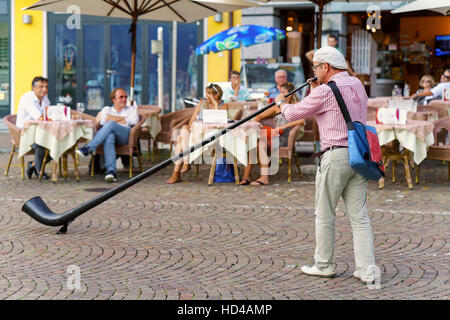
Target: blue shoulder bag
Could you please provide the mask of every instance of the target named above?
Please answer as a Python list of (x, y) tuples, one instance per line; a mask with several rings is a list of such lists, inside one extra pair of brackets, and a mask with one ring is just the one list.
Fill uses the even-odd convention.
[(333, 81), (327, 83), (332, 90), (334, 94), (347, 125), (348, 131), (348, 140), (349, 162), (351, 167), (362, 176), (369, 180), (376, 180), (376, 181), (385, 176), (384, 165), (383, 165), (381, 148), (379, 142), (377, 133), (375, 128), (357, 121), (352, 121), (348, 110), (337, 86)]

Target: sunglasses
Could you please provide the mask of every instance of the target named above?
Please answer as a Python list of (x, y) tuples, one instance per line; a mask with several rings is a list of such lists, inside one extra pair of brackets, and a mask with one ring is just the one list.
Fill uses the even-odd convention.
[(448, 79), (450, 79), (450, 76), (448, 76), (444, 74), (442, 74), (442, 76)]

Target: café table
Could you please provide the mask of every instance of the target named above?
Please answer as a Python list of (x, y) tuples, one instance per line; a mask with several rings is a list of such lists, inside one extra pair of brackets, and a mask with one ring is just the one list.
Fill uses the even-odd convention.
[[(189, 154), (189, 162), (197, 164), (202, 163), (202, 157), (205, 155), (209, 156), (214, 149), (218, 150), (221, 149), (232, 154), (235, 171), (236, 184), (239, 184), (239, 176), (237, 172), (237, 161), (245, 166), (250, 162), (255, 161), (251, 156), (257, 148), (261, 125), (259, 122), (249, 121), (221, 136), (217, 141), (211, 142)], [(192, 146), (209, 137), (215, 134), (219, 131), (231, 125), (231, 123), (224, 124), (214, 123), (205, 123), (201, 121), (194, 121), (192, 125), (189, 140), (189, 146)], [(211, 185), (214, 175), (215, 166), (218, 157), (223, 156), (217, 151), (212, 158), (211, 169), (208, 184)], [(205, 157), (206, 163), (209, 162), (207, 157)]]
[(21, 135), (18, 158), (22, 158), (31, 148), (32, 144), (35, 143), (46, 148), (46, 155), (49, 154), (54, 161), (53, 165), (52, 178), (53, 183), (57, 181), (57, 167), (59, 161), (62, 157), (63, 161), (64, 177), (67, 178), (67, 171), (66, 160), (68, 155), (71, 155), (74, 160), (74, 166), (76, 179), (79, 180), (79, 173), (77, 163), (75, 159), (75, 152), (78, 141), (82, 139), (88, 140), (92, 140), (96, 129), (96, 123), (91, 120), (77, 120), (55, 121), (50, 121), (33, 120), (25, 122)]
[(143, 116), (145, 120), (141, 127), (144, 128), (148, 128), (151, 137), (155, 138), (161, 130), (161, 123), (159, 113), (158, 111), (148, 110), (139, 110), (138, 113)]
[(160, 109), (159, 111), (148, 109), (139, 108), (138, 111), (139, 115), (142, 115), (145, 119), (145, 120), (141, 127), (141, 138), (148, 140), (148, 159), (151, 159), (151, 145), (151, 139), (155, 140), (156, 137), (162, 130), (160, 114)]
[[(414, 120), (407, 120), (406, 124), (376, 124), (375, 121), (368, 121), (367, 124), (376, 128), (383, 155), (383, 161), (386, 169), (390, 161), (393, 161), (393, 182), (395, 182), (395, 161), (402, 161), (404, 165), (406, 178), (409, 190), (414, 188), (411, 179), (409, 161), (412, 159), (417, 166), (426, 158), (427, 152), (427, 148), (434, 143), (434, 139), (433, 130), (434, 126), (432, 122), (428, 121)], [(379, 182), (379, 187), (381, 190), (384, 186), (384, 177)], [(416, 168), (416, 182), (417, 184), (418, 172)]]

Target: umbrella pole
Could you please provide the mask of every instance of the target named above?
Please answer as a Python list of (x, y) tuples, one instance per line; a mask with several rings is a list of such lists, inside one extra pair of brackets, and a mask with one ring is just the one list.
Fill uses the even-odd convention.
[(136, 55), (136, 50), (137, 24), (137, 18), (138, 17), (134, 16), (131, 28), (132, 36), (132, 42), (131, 46), (132, 51), (131, 60), (131, 69), (130, 90), (130, 105), (134, 105), (134, 96), (135, 76)]
[(322, 18), (323, 14), (324, 2), (323, 0), (320, 0), (319, 4), (318, 2), (319, 10), (318, 24), (317, 29), (318, 27), (317, 33), (318, 37), (317, 42), (317, 48), (319, 49), (321, 48), (322, 34)]
[(243, 73), (244, 85), (247, 89), (248, 88), (248, 84), (246, 68), (246, 62), (244, 56), (244, 46), (241, 42), (241, 62)]

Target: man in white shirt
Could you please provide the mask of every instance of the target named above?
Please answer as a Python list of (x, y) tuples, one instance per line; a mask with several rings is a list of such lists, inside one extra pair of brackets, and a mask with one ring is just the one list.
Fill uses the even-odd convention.
[(240, 72), (233, 70), (230, 77), (231, 87), (225, 89), (223, 94), (222, 99), (226, 104), (226, 102), (241, 101), (245, 101), (250, 99), (250, 94), (247, 88), (241, 85), (241, 79)]
[(442, 74), (440, 79), (440, 83), (431, 89), (429, 90), (425, 90), (418, 96), (426, 96), (424, 104), (426, 105), (432, 100), (438, 99), (442, 99), (444, 89), (446, 89), (450, 90), (450, 68), (447, 68)]
[[(16, 121), (16, 126), (21, 129), (23, 129), (25, 123), (30, 120), (38, 120), (43, 112), (45, 107), (50, 105), (50, 102), (47, 96), (48, 92), (48, 79), (38, 76), (32, 80), (32, 90), (24, 94), (20, 99), (18, 109)], [(26, 172), (29, 179), (31, 179), (34, 172), (38, 176), (41, 169), (45, 152), (45, 148), (37, 144), (33, 144), (32, 147), (35, 151), (35, 159), (34, 164), (30, 161), (28, 164)], [(50, 178), (44, 173), (42, 178), (47, 179)]]
[(116, 160), (115, 145), (127, 145), (131, 128), (131, 127), (138, 123), (139, 119), (137, 108), (127, 105), (127, 93), (121, 88), (116, 88), (111, 93), (110, 97), (113, 103), (112, 107), (104, 107), (101, 111), (100, 123), (102, 127), (95, 135), (92, 141), (76, 151), (81, 157), (86, 157), (96, 149), (99, 145), (103, 144), (105, 159), (105, 164), (107, 172), (105, 179), (108, 182), (113, 182), (117, 181), (116, 168)]

